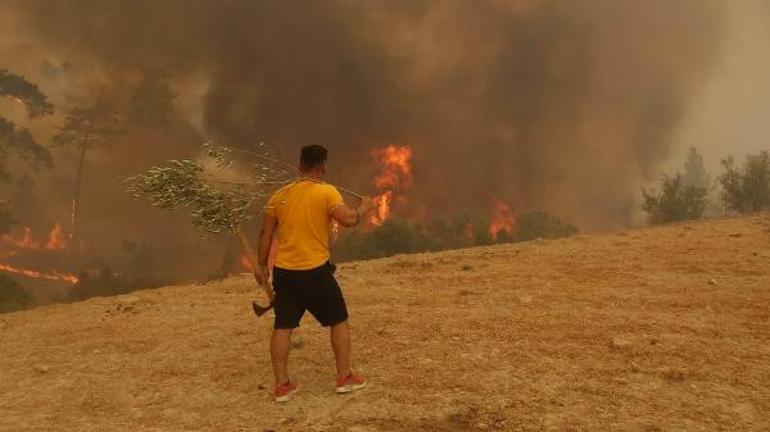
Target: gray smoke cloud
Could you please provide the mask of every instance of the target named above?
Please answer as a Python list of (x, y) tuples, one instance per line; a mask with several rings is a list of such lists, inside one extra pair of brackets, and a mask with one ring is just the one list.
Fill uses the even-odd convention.
[(332, 177), (350, 187), (371, 191), (371, 149), (391, 143), (415, 147), (415, 185), (400, 212), (407, 217), (435, 216), (458, 212), (486, 215), (492, 196), (518, 209), (546, 209), (589, 229), (628, 225), (635, 213), (639, 187), (669, 155), (677, 126), (719, 55), (726, 4), (716, 0), (584, 0), (579, 2), (562, 0), (402, 0), (388, 1), (88, 0), (69, 1), (5, 0), (0, 23), (11, 23), (1, 32), (2, 67), (24, 72), (61, 104), (76, 105), (99, 99), (130, 100), (129, 91), (149, 69), (162, 74), (177, 94), (175, 126), (165, 133), (133, 132), (91, 162), (91, 175), (106, 180), (90, 194), (90, 201), (117, 203), (91, 213), (105, 232), (116, 228), (138, 233), (148, 229), (135, 202), (117, 196), (118, 183), (107, 181), (119, 174), (130, 174), (165, 159), (195, 154), (203, 138), (248, 148), (261, 140), (275, 145), (293, 162), (299, 146), (316, 143), (330, 147)]

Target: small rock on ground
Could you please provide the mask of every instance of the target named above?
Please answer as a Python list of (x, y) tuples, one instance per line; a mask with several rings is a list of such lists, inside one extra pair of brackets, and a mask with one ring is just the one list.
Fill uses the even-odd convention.
[(632, 342), (629, 341), (620, 337), (616, 337), (612, 339), (611, 344), (612, 347), (618, 349), (624, 349), (628, 348), (632, 346)]
[(142, 302), (142, 298), (139, 297), (134, 295), (122, 295), (117, 297), (117, 302), (122, 305), (134, 305), (139, 303)]

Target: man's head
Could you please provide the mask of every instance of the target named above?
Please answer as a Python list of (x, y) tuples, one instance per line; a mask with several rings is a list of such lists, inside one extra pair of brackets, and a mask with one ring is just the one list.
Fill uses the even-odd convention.
[(311, 173), (324, 174), (327, 157), (327, 150), (323, 147), (319, 145), (302, 146), (300, 158), (300, 169), (302, 173)]

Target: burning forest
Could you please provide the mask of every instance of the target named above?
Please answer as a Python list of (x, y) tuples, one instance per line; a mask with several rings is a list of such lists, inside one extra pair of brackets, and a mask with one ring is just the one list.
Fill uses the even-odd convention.
[[(636, 222), (639, 188), (654, 178), (675, 147), (674, 136), (696, 93), (718, 60), (726, 5), (719, 1), (608, 2), (592, 0), (579, 3), (532, 0), (493, 1), (292, 2), (138, 1), (122, 0), (63, 2), (10, 0), (0, 12), (0, 229), (0, 267), (43, 302), (107, 293), (91, 286), (111, 284), (121, 290), (181, 280), (203, 280), (254, 268), (238, 237), (201, 233), (184, 212), (161, 213), (127, 193), (125, 180), (172, 160), (188, 162), (209, 177), (201, 178), (211, 196), (241, 204), (238, 185), (279, 183), (293, 176), (297, 149), (318, 143), (329, 149), (328, 182), (374, 197), (375, 210), (359, 230), (332, 229), (336, 258), (341, 260), (568, 235), (577, 231), (629, 226)], [(225, 169), (207, 158), (204, 142), (263, 155), (281, 167), (264, 174), (241, 152), (238, 164)], [(263, 188), (245, 201), (249, 211), (237, 217), (237, 232), (254, 242), (261, 205), (269, 191)]]
[(0, 0), (0, 351), (0, 430), (28, 431), (51, 430), (454, 430), (770, 430), (769, 352), (770, 268), (770, 97), (770, 0)]

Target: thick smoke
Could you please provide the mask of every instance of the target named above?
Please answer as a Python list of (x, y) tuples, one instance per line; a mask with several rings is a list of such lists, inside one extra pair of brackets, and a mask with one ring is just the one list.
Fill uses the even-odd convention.
[(415, 187), (403, 215), (415, 217), (456, 213), (485, 214), (493, 196), (521, 209), (543, 208), (590, 229), (627, 225), (634, 217), (639, 186), (669, 154), (677, 124), (718, 56), (725, 6), (717, 0), (586, 0), (582, 1), (494, 0), (391, 1), (83, 0), (76, 1), (6, 0), (0, 23), (15, 23), (0, 31), (1, 67), (28, 75), (60, 105), (85, 104), (97, 100), (131, 101), (129, 91), (149, 73), (162, 75), (176, 92), (174, 125), (165, 132), (132, 132), (111, 148), (97, 153), (90, 169), (101, 181), (88, 196), (94, 207), (111, 201), (110, 208), (91, 212), (105, 233), (119, 226), (130, 234), (148, 231), (146, 209), (120, 196), (116, 175), (130, 174), (169, 157), (193, 155), (204, 137), (247, 148), (262, 140), (275, 145), (292, 162), (299, 146), (317, 142), (331, 148), (333, 177), (351, 188), (368, 189), (371, 179), (370, 149), (390, 143), (415, 147)]

